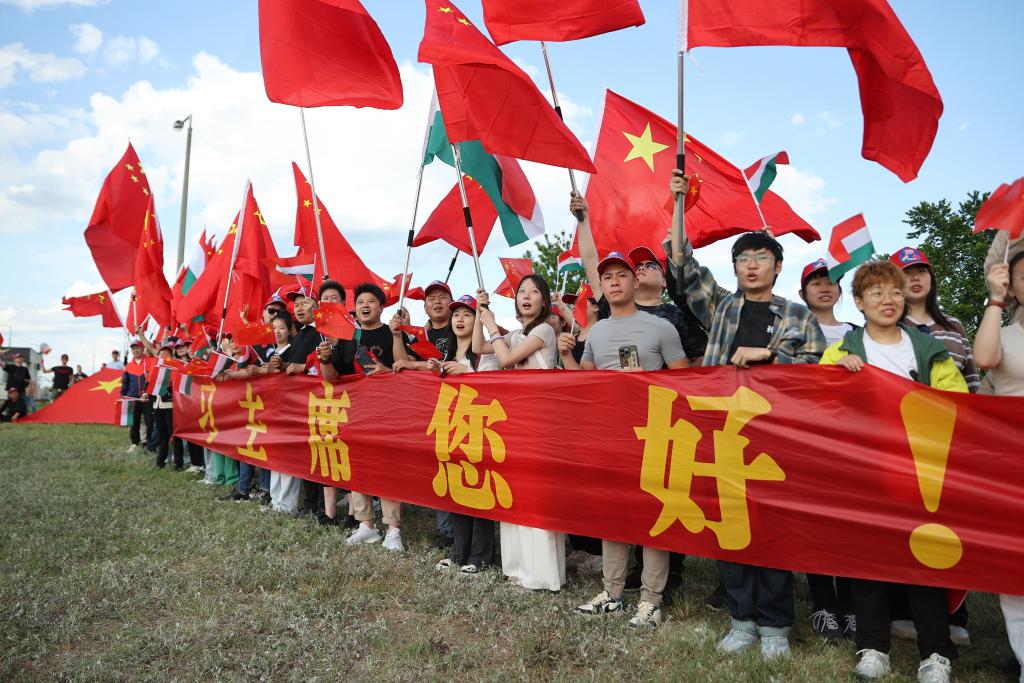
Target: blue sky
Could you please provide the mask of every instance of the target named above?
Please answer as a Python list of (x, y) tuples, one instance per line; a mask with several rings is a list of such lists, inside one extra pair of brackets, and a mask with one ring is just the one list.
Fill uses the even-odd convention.
[[(141, 2), (81, 0), (0, 0), (0, 332), (20, 346), (47, 343), (89, 369), (122, 343), (123, 336), (60, 311), (60, 296), (101, 288), (82, 236), (101, 182), (130, 137), (149, 173), (165, 234), (169, 275), (176, 251), (184, 136), (171, 128), (172, 121), (193, 112), (195, 124), (186, 252), (204, 227), (222, 234), (241, 199), (242, 186), (249, 177), (283, 255), (289, 255), (295, 201), (289, 165), (293, 158), (305, 167), (298, 116), (293, 109), (266, 102), (260, 77), (257, 16), (254, 2)], [(917, 180), (908, 184), (860, 155), (862, 121), (854, 72), (844, 50), (779, 48), (696, 49), (687, 65), (686, 129), (743, 168), (765, 155), (785, 148), (792, 160), (775, 187), (826, 239), (832, 225), (862, 210), (879, 250), (892, 251), (905, 243), (904, 212), (920, 201), (961, 200), (971, 189), (988, 190), (1022, 175), (1024, 95), (1019, 87), (1019, 27), (1024, 25), (1024, 3), (1008, 0), (966, 6), (955, 1), (893, 0), (892, 5), (923, 54), (946, 105), (935, 144)], [(364, 0), (389, 40), (402, 71), (407, 103), (397, 112), (320, 109), (308, 115), (318, 191), (338, 223), (372, 268), (387, 277), (401, 271), (404, 237), (411, 215), (417, 163), (431, 89), (429, 70), (415, 61), (423, 24), (424, 3), (413, 0)], [(557, 85), (574, 132), (589, 146), (595, 135), (605, 87), (675, 119), (676, 2), (641, 0), (647, 25), (583, 41), (549, 46)], [(562, 170), (526, 164), (550, 232), (568, 228), (567, 181)], [(793, 297), (800, 268), (825, 248), (784, 237), (788, 257), (779, 286)], [(412, 269), (421, 283), (444, 273), (452, 250), (439, 244), (414, 251)], [(450, 168), (427, 167), (420, 221), (455, 181)], [(539, 46), (529, 43), (506, 46), (506, 52), (538, 79), (544, 76)], [(482, 258), (485, 277), (493, 290), (501, 278), (496, 256), (521, 254), (522, 248), (503, 248), (497, 234)], [(728, 285), (732, 280), (721, 244), (698, 253)], [(475, 289), (472, 267), (465, 258), (452, 280), (457, 292)], [(459, 7), (482, 27), (479, 0), (464, 0)], [(841, 310), (849, 320), (859, 318), (848, 301)], [(511, 304), (498, 308), (500, 316), (511, 317)]]

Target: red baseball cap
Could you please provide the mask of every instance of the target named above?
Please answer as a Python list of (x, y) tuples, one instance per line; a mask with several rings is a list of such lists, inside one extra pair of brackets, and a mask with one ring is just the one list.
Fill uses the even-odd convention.
[(264, 308), (266, 308), (273, 304), (279, 304), (283, 307), (287, 307), (285, 300), (280, 296), (280, 289), (268, 299), (264, 305)]
[(597, 268), (599, 274), (603, 272), (608, 266), (618, 263), (626, 267), (631, 272), (635, 274), (635, 268), (632, 262), (620, 252), (614, 251), (610, 252), (603, 258), (599, 261)]
[(564, 293), (561, 298), (562, 302), (567, 305), (572, 306), (576, 304), (577, 300), (577, 294), (569, 293)]
[(306, 298), (317, 299), (316, 295), (308, 287), (300, 287), (291, 291), (286, 294), (286, 298), (290, 301), (294, 302), (294, 300), (300, 297)]
[(636, 268), (639, 264), (647, 262), (656, 262), (663, 271), (664, 267), (663, 259), (659, 258), (653, 250), (646, 246), (636, 246), (629, 252), (628, 257)]
[(433, 289), (443, 289), (450, 296), (452, 296), (452, 292), (449, 286), (444, 281), (436, 280), (426, 286), (423, 290), (424, 298)]
[(465, 307), (477, 312), (477, 300), (473, 297), (469, 295), (463, 295), (449, 304), (449, 310), (452, 311), (459, 307)]
[(919, 249), (913, 247), (907, 246), (894, 253), (890, 258), (891, 262), (903, 269), (915, 265), (924, 265), (931, 268), (931, 265), (925, 254)]
[(805, 286), (813, 274), (822, 271), (828, 272), (828, 265), (825, 259), (820, 258), (806, 265), (803, 269), (801, 277), (801, 287)]

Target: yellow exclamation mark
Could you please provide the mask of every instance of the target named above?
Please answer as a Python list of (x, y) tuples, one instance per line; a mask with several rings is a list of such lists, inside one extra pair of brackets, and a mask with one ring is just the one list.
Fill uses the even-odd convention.
[[(912, 391), (902, 398), (900, 409), (914, 461), (921, 495), (926, 509), (933, 513), (938, 510), (957, 411), (954, 403), (932, 392)], [(909, 544), (914, 557), (925, 566), (936, 569), (949, 569), (959, 562), (963, 553), (961, 541), (952, 529), (938, 523), (927, 523), (918, 527), (911, 533)]]

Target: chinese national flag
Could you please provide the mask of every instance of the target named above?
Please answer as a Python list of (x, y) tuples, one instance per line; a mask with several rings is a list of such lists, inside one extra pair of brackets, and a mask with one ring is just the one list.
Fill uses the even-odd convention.
[[(440, 239), (467, 254), (472, 254), (458, 183), (457, 182), (430, 215), (414, 238), (412, 246), (420, 246)], [(474, 236), (479, 254), (483, 252), (498, 216), (497, 210), (481, 184), (466, 176), (464, 182), (468, 201), (473, 221)]]
[(158, 221), (151, 196), (143, 223), (143, 228), (136, 257), (134, 280), (137, 300), (162, 328), (170, 326), (172, 321), (171, 308), (172, 294), (163, 271), (163, 259), (164, 245)]
[(102, 326), (110, 328), (120, 328), (124, 325), (108, 291), (101, 292), (78, 297), (62, 297), (62, 304), (68, 307), (65, 310), (72, 312), (75, 317), (82, 317), (101, 316)]
[(130, 287), (134, 282), (134, 268), (145, 217), (151, 194), (146, 175), (134, 149), (130, 143), (118, 164), (110, 171), (104, 182), (85, 233), (85, 239), (90, 249), (97, 268), (108, 287), (114, 292)]
[(261, 320), (247, 323), (237, 328), (233, 333), (233, 341), (239, 345), (267, 345), (276, 343), (273, 327), (270, 323), (265, 323)]
[(500, 257), (499, 260), (503, 269), (506, 274), (506, 279), (495, 289), (495, 294), (514, 299), (519, 285), (521, 281), (524, 277), (533, 273), (533, 263), (531, 259), (527, 258), (508, 258)]
[(629, 27), (643, 25), (645, 20), (637, 0), (560, 0), (556, 3), (549, 0), (483, 0), (484, 19), (486, 27), (497, 46), (519, 40), (550, 41), (554, 42), (581, 39)]
[(316, 329), (323, 335), (339, 339), (350, 340), (354, 337), (356, 327), (354, 322), (342, 304), (327, 302), (321, 302), (314, 315)]
[(400, 329), (405, 332), (415, 337), (415, 341), (408, 344), (409, 349), (413, 351), (420, 359), (425, 360), (434, 359), (439, 360), (443, 359), (443, 355), (434, 344), (430, 342), (424, 326), (402, 325)]
[(687, 13), (687, 34), (681, 37), (681, 50), (702, 46), (719, 47), (766, 46), (842, 47), (847, 49), (857, 75), (864, 118), (863, 156), (884, 166), (906, 183), (915, 178), (931, 148), (943, 108), (942, 100), (920, 52), (886, 0), (779, 0), (769, 3), (758, 0), (686, 0), (679, 10)]
[(1024, 231), (1024, 176), (1011, 184), (1002, 184), (990, 196), (978, 211), (975, 221), (974, 233), (989, 229), (1003, 230), (1008, 232), (1010, 239), (1018, 239)]
[(581, 286), (577, 296), (575, 307), (573, 312), (574, 318), (581, 330), (587, 326), (587, 315), (588, 299), (595, 298), (591, 287), (589, 283), (584, 282)]
[(551, 165), (594, 172), (594, 166), (585, 149), (564, 124), (552, 106), (529, 77), (480, 32), (452, 3), (427, 0), (425, 33), (419, 48), (419, 61), (432, 64), (438, 98), (448, 137), (451, 143), (479, 140), (488, 152)]
[(378, 26), (358, 0), (259, 0), (260, 50), (266, 94), (271, 101), (303, 107), (346, 106), (398, 109), (403, 103), (402, 83), (392, 52)]

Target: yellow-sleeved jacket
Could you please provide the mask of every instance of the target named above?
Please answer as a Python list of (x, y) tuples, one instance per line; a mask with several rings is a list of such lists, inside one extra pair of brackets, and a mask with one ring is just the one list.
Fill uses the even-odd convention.
[[(968, 389), (965, 379), (941, 342), (929, 335), (900, 323), (900, 328), (908, 335), (911, 340), (918, 366), (915, 380), (939, 390), (967, 393)], [(863, 340), (866, 328), (858, 328), (847, 333), (843, 339), (827, 348), (820, 360), (820, 364), (837, 364), (839, 360), (849, 354), (854, 354), (867, 361)]]

